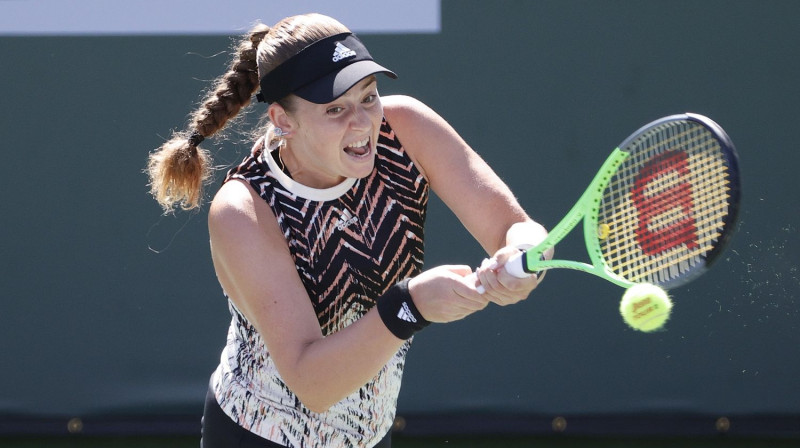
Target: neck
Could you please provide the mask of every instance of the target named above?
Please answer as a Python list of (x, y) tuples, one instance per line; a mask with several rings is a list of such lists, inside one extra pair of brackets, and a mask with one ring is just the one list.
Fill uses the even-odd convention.
[(278, 162), (283, 172), (291, 178), (296, 181), (311, 188), (322, 189), (330, 188), (340, 184), (347, 178), (343, 176), (336, 178), (327, 178), (307, 168), (310, 166), (314, 167), (313, 163), (305, 163), (299, 160), (295, 152), (286, 146), (283, 146), (278, 154), (279, 158)]

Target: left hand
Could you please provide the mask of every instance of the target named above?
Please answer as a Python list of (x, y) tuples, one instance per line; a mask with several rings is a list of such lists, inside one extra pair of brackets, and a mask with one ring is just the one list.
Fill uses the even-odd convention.
[(525, 278), (518, 278), (508, 273), (503, 267), (510, 257), (519, 253), (519, 249), (513, 246), (506, 246), (495, 253), (491, 259), (486, 260), (476, 271), (478, 281), (485, 289), (485, 294), (490, 301), (498, 305), (504, 306), (517, 303), (527, 298), (538, 285), (540, 279), (535, 274)]

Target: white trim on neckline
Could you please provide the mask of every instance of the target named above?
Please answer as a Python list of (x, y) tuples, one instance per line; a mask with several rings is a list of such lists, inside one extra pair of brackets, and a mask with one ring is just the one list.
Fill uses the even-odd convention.
[(294, 180), (281, 170), (268, 148), (265, 145), (262, 154), (274, 176), (285, 189), (294, 194), (300, 197), (314, 201), (327, 201), (336, 200), (350, 190), (358, 179), (356, 178), (347, 178), (339, 184), (329, 188), (323, 189), (318, 189), (306, 186)]

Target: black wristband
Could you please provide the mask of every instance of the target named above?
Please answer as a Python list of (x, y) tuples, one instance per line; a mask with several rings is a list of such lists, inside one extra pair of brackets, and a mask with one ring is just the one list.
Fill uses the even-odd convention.
[(411, 338), (414, 334), (430, 324), (426, 319), (424, 319), (414, 304), (408, 289), (408, 283), (410, 279), (406, 279), (389, 288), (385, 294), (378, 299), (377, 306), (380, 317), (388, 329), (398, 338), (404, 340)]

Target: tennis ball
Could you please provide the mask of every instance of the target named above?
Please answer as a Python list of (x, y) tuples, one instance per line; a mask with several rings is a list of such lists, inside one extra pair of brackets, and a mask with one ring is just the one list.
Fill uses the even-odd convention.
[(625, 322), (634, 329), (644, 332), (651, 332), (662, 328), (666, 321), (669, 319), (672, 307), (672, 302), (665, 290), (655, 285), (646, 283), (642, 283), (629, 287), (624, 294), (620, 303), (620, 312)]

